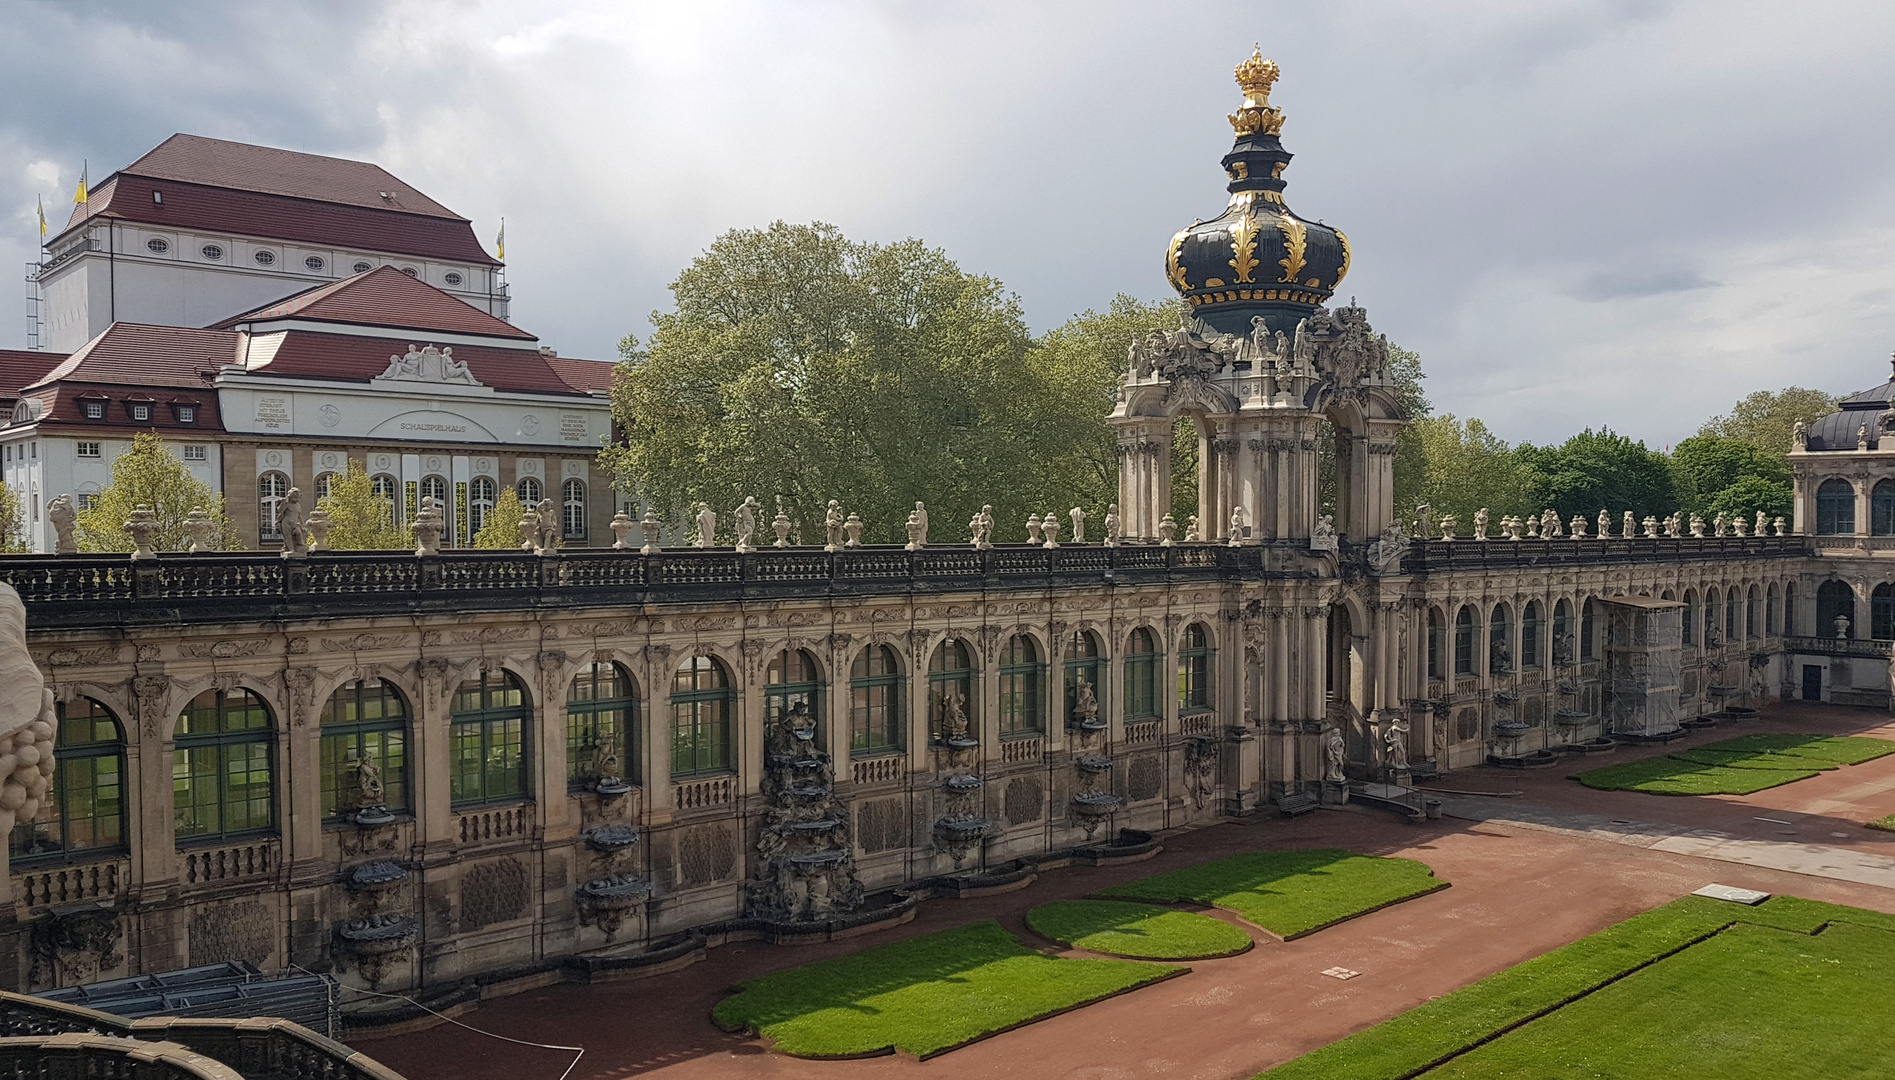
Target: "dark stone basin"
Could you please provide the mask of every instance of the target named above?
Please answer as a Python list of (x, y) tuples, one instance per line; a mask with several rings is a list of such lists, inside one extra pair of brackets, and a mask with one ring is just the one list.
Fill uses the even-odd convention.
[(608, 852), (622, 850), (639, 842), (640, 837), (637, 828), (626, 824), (617, 823), (599, 826), (586, 834), (586, 843), (595, 850)]

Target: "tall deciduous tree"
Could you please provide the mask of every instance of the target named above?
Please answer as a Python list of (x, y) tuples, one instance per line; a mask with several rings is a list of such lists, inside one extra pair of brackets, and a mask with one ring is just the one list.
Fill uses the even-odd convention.
[(1565, 521), (1576, 513), (1591, 519), (1603, 508), (1617, 521), (1622, 511), (1631, 510), (1637, 518), (1668, 515), (1680, 506), (1670, 464), (1662, 453), (1649, 450), (1642, 444), (1603, 428), (1586, 430), (1557, 446), (1539, 447), (1524, 444), (1515, 451), (1519, 460), (1533, 471), (1532, 505), (1554, 508)]
[[(1792, 499), (1791, 475), (1785, 454), (1764, 449), (1745, 439), (1700, 434), (1685, 440), (1672, 449), (1671, 459), (1682, 507), (1713, 517), (1717, 512), (1737, 513), (1733, 500), (1751, 505), (1750, 514), (1760, 509), (1773, 516), (1787, 512)], [(1742, 495), (1727, 497), (1723, 494), (1742, 485)]]
[(511, 485), (502, 487), (484, 525), (473, 537), (473, 547), (481, 550), (516, 549), (520, 547), (519, 524), (524, 517), (526, 509)]
[(413, 546), (407, 533), (397, 525), (393, 502), (375, 493), (372, 479), (360, 461), (349, 459), (342, 474), (332, 476), (328, 495), (318, 501), (318, 505), (331, 522), (325, 545), (333, 550), (399, 550)]
[(20, 499), (10, 486), (0, 483), (0, 551), (17, 554), (31, 549), (25, 538), (26, 525), (25, 514)]
[(1699, 435), (1741, 439), (1769, 453), (1780, 455), (1787, 454), (1791, 447), (1794, 426), (1797, 421), (1809, 422), (1838, 410), (1837, 401), (1830, 395), (1821, 391), (1792, 386), (1779, 391), (1757, 391), (1738, 401), (1729, 414), (1713, 417), (1700, 428)]
[(1461, 536), (1469, 535), (1475, 512), (1486, 507), (1495, 518), (1510, 513), (1532, 513), (1534, 476), (1505, 441), (1497, 437), (1477, 418), (1460, 419), (1452, 414), (1423, 417), (1411, 423), (1401, 435), (1396, 461), (1397, 516), (1406, 517), (1420, 504), (1428, 504), (1436, 521), (1451, 513), (1459, 519)]
[[(700, 499), (725, 516), (748, 495), (772, 509), (779, 496), (805, 536), (818, 528), (830, 497), (861, 516), (871, 541), (897, 541), (914, 502), (927, 501), (936, 540), (961, 534), (962, 524), (989, 502), (1003, 524), (1046, 510), (1045, 472), (1071, 442), (1098, 452), (1097, 433), (1065, 441), (1048, 435), (1049, 378), (1028, 360), (1032, 345), (1016, 299), (993, 279), (964, 272), (939, 251), (913, 240), (889, 244), (855, 243), (831, 226), (778, 224), (762, 230), (737, 230), (720, 237), (671, 284), (676, 310), (653, 314), (650, 346), (626, 339), (624, 368), (613, 390), (614, 411), (626, 441), (602, 457), (621, 485), (666, 508), (675, 524)], [(1096, 394), (1096, 378), (1075, 373), (1069, 397)]]
[(183, 522), (192, 509), (203, 509), (214, 523), (206, 543), (213, 550), (240, 549), (235, 530), (225, 515), (222, 496), (196, 478), (178, 457), (152, 433), (135, 434), (131, 448), (112, 463), (112, 479), (90, 509), (78, 511), (75, 536), (81, 552), (128, 552), (133, 550), (132, 538), (122, 528), (135, 508), (142, 505), (152, 508), (158, 527), (152, 546), (159, 551), (176, 551), (188, 545)]

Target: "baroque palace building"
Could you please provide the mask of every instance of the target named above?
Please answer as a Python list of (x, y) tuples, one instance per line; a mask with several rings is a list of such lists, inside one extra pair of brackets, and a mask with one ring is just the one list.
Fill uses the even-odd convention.
[[(1846, 529), (1824, 528), (1828, 478), (1895, 476), (1875, 452), (1808, 441), (1795, 528), (1696, 535), (1655, 523), (1511, 521), (1493, 536), (1407, 521), (1392, 503), (1393, 441), (1402, 424), (1380, 339), (1358, 306), (1325, 309), (1351, 257), (1344, 235), (1288, 211), (1274, 65), (1256, 55), (1240, 67), (1226, 211), (1173, 237), (1164, 266), (1187, 311), (1178, 329), (1132, 344), (1111, 422), (1120, 439), (1120, 509), (1102, 538), (1005, 542), (938, 526), (907, 547), (637, 548), (478, 551), (7, 557), (0, 573), (26, 601), (30, 646), (63, 712), (49, 810), (13, 836), (9, 875), (17, 965), (0, 965), (5, 985), (39, 988), (229, 960), (334, 971), (348, 984), (441, 998), (672, 963), (734, 935), (807, 940), (902, 916), (916, 896), (1002, 885), (1049, 861), (1138, 852), (1148, 833), (1234, 815), (1300, 812), (1353, 797), (1411, 815), (1426, 809), (1410, 780), (1492, 760), (1526, 767), (1621, 738), (1663, 738), (1703, 716), (1786, 695), (1883, 703), (1887, 685), (1867, 678), (1887, 647), (1828, 615), (1835, 582), (1876, 595), (1875, 495)], [(324, 402), (366, 440), (392, 417), (370, 407), (379, 382), (427, 382), (407, 389), (497, 435), (492, 456), (559, 458), (512, 416), (586, 398), (518, 375), (537, 354), (449, 293), (376, 269), (200, 330), (219, 356), (203, 398), (245, 456), (264, 448), (259, 416), (280, 415), (319, 454)], [(1203, 438), (1196, 526), (1168, 519), (1170, 430), (1188, 415)], [(391, 309), (419, 312), (442, 356), (405, 368)], [(1334, 510), (1323, 511), (1321, 439), (1334, 439)], [(41, 418), (83, 400), (61, 373)], [(448, 334), (474, 383), (444, 376)]]

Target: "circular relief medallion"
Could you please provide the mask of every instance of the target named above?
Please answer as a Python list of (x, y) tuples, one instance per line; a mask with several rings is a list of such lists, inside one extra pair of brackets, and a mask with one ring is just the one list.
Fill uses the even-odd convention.
[(489, 459), (481, 458), (474, 461), (474, 471), (483, 474), (491, 473), (493, 470), (493, 462)]
[(331, 453), (329, 454), (324, 454), (322, 458), (322, 466), (327, 469), (332, 469), (336, 467), (338, 462), (337, 455)]
[(535, 435), (539, 431), (540, 425), (540, 420), (535, 414), (526, 414), (522, 417), (521, 424), (521, 429), (525, 435)]
[(375, 460), (377, 470), (387, 470), (392, 468), (392, 458), (388, 455), (378, 455)]
[(318, 410), (321, 425), (327, 428), (334, 428), (339, 424), (340, 416), (340, 411), (338, 407), (332, 404), (324, 404)]
[(431, 457), (426, 460), (426, 468), (432, 471), (439, 471), (442, 467), (442, 463), (440, 457)]
[(267, 465), (274, 467), (278, 467), (282, 465), (284, 458), (282, 453), (277, 451), (271, 451), (265, 454), (265, 461)]

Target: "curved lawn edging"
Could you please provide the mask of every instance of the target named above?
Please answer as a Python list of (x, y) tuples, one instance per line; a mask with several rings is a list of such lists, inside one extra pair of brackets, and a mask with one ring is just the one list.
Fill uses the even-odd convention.
[(1149, 960), (1195, 960), (1225, 958), (1249, 951), (1255, 944), (1250, 935), (1235, 925), (1205, 915), (1148, 904), (1109, 900), (1051, 901), (1031, 909), (1024, 918), (1031, 931), (1048, 940), (1106, 955)]
[(1588, 771), (1569, 777), (1597, 790), (1628, 790), (1661, 795), (1745, 795), (1814, 777), (1821, 772), (1869, 761), (1895, 752), (1895, 742), (1871, 737), (1780, 734), (1757, 734), (1738, 737), (1662, 755)]
[(1249, 923), (1287, 942), (1450, 885), (1434, 876), (1430, 867), (1416, 860), (1367, 856), (1341, 849), (1294, 849), (1245, 853), (1103, 889), (1093, 895), (1097, 897), (1171, 903), (1189, 901), (1230, 910)]

